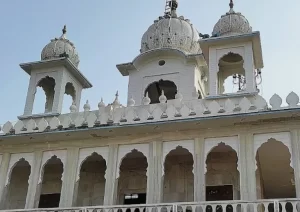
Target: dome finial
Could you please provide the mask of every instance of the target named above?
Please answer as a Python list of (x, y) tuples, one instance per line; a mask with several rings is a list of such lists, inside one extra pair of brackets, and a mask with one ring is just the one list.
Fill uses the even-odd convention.
[(165, 16), (165, 17), (170, 18), (168, 17), (176, 18), (177, 16), (176, 9), (177, 11), (178, 5), (178, 0), (166, 0)]
[(67, 31), (66, 26), (65, 24), (62, 30), (63, 34), (66, 34)]
[(230, 8), (230, 12), (234, 11), (233, 10), (234, 5), (233, 0), (230, 0), (229, 6)]
[(62, 34), (63, 33), (60, 38), (62, 39), (66, 39), (66, 35), (67, 31), (66, 25), (65, 24), (62, 30)]

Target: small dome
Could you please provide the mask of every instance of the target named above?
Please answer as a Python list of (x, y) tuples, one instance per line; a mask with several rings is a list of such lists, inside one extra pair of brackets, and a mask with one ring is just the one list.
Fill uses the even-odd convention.
[(177, 1), (174, 0), (170, 2), (171, 11), (165, 14), (165, 16), (161, 17), (152, 24), (144, 34), (142, 38), (141, 45), (141, 53), (151, 50), (155, 49), (164, 48), (168, 48), (177, 49), (182, 51), (187, 54), (193, 54), (201, 52), (200, 46), (198, 42), (200, 38), (197, 31), (187, 18), (185, 20), (183, 16), (177, 17), (176, 10), (178, 5)]
[(249, 23), (247, 19), (240, 13), (236, 13), (233, 9), (233, 4), (232, 0), (231, 1), (229, 5), (230, 5), (230, 10), (224, 15), (223, 15), (215, 25), (212, 34), (214, 36), (227, 36), (243, 34), (250, 33), (252, 32), (252, 28)]
[(52, 39), (51, 42), (44, 47), (41, 54), (41, 60), (46, 60), (64, 57), (68, 57), (77, 68), (79, 64), (79, 57), (75, 47), (73, 43), (69, 41), (66, 37), (66, 27), (65, 25), (62, 31), (64, 33), (58, 38)]

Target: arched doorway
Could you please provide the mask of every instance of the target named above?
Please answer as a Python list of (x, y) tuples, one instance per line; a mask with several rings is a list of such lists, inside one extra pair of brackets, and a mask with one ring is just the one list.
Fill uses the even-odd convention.
[(240, 197), (239, 190), (240, 192), (239, 185), (239, 172), (237, 168), (238, 157), (236, 151), (229, 146), (223, 143), (219, 143), (218, 145), (211, 150), (207, 156), (206, 161), (206, 169), (207, 171), (205, 175), (206, 187), (206, 201), (211, 201), (234, 200), (238, 200)]
[(239, 92), (245, 90), (246, 86), (245, 71), (243, 65), (244, 65), (244, 61), (242, 56), (241, 55), (230, 52), (222, 57), (219, 61), (218, 83), (218, 92), (219, 94), (228, 93), (234, 93)]
[(164, 165), (163, 188), (163, 202), (192, 202), (194, 199), (194, 181), (193, 166), (194, 162), (193, 159), (193, 155), (186, 149), (181, 147), (177, 147), (177, 148), (169, 152), (165, 159)]
[(25, 208), (26, 200), (28, 189), (28, 182), (31, 171), (31, 167), (29, 163), (24, 159), (23, 158), (17, 162), (14, 166), (11, 172), (10, 176), (10, 180), (7, 190), (8, 188), (7, 195), (7, 200), (5, 203), (5, 208), (8, 209), (23, 209)]
[(54, 208), (59, 207), (62, 184), (63, 166), (63, 165), (62, 161), (56, 156), (52, 156), (42, 168), (43, 173), (41, 189), (39, 202), (38, 207), (39, 208)]
[(121, 162), (119, 172), (120, 174), (118, 180), (118, 187), (117, 204), (123, 204), (127, 205), (132, 204), (146, 204), (147, 182), (147, 169), (148, 165), (146, 156), (142, 153), (136, 150), (133, 150), (124, 157)]
[(150, 98), (151, 102), (151, 104), (154, 104), (159, 103), (159, 98), (161, 95), (163, 90), (164, 92), (165, 97), (166, 95), (167, 100), (175, 99), (175, 96), (177, 92), (177, 88), (176, 84), (172, 81), (166, 80), (161, 80), (154, 82), (149, 85), (148, 86), (145, 91), (145, 97), (148, 92), (148, 97)]
[(292, 198), (296, 198), (295, 180), (294, 175), (294, 170), (291, 166), (291, 154), (288, 147), (281, 142), (274, 139), (269, 139), (266, 143), (262, 144), (258, 149), (256, 153), (256, 163), (257, 167), (256, 171), (257, 193), (257, 198), (259, 199)]
[(78, 187), (77, 200), (77, 206), (90, 206), (103, 205), (105, 189), (105, 183), (106, 181), (105, 176), (106, 166), (106, 162), (103, 157), (96, 153), (94, 153), (87, 158), (82, 164), (80, 170), (80, 178)]

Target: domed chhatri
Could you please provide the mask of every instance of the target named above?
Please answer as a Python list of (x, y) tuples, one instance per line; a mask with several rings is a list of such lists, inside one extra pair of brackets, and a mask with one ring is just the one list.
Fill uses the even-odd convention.
[(177, 0), (169, 1), (170, 12), (166, 12), (165, 15), (154, 21), (154, 22), (143, 35), (141, 43), (141, 53), (151, 50), (161, 48), (166, 48), (177, 49), (182, 51), (187, 54), (193, 54), (201, 52), (198, 42), (200, 38), (198, 32), (193, 26), (188, 19), (184, 19), (184, 16), (177, 17), (176, 10), (178, 6)]
[(226, 36), (242, 34), (250, 33), (252, 32), (252, 28), (249, 23), (247, 19), (240, 13), (235, 12), (233, 9), (234, 4), (232, 0), (230, 0), (230, 5), (229, 3), (230, 8), (229, 12), (222, 16), (219, 20), (215, 25), (212, 34), (214, 36)]
[(68, 57), (75, 66), (78, 67), (80, 60), (79, 62), (79, 57), (75, 47), (73, 43), (69, 41), (66, 37), (66, 27), (65, 25), (62, 31), (63, 34), (58, 38), (52, 39), (51, 42), (44, 47), (41, 54), (41, 60), (46, 60), (64, 57)]

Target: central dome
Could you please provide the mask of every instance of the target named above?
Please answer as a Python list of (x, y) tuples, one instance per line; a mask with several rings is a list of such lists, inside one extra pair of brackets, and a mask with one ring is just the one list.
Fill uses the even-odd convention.
[(198, 42), (200, 38), (198, 32), (190, 22), (187, 18), (185, 20), (183, 16), (177, 17), (176, 13), (176, 9), (178, 4), (177, 1), (173, 0), (171, 4), (171, 12), (162, 17), (159, 17), (159, 19), (154, 21), (154, 25), (153, 23), (144, 34), (142, 38), (141, 45), (141, 53), (143, 53), (153, 49), (166, 48), (177, 49), (182, 51), (187, 54), (193, 54), (201, 52), (200, 46)]

